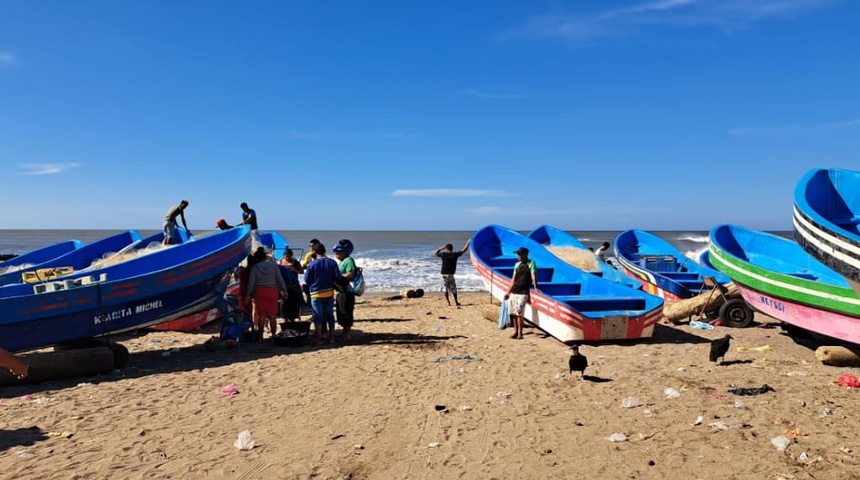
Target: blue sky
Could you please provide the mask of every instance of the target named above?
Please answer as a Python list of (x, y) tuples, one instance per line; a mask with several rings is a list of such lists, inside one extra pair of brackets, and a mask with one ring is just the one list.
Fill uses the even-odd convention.
[(243, 200), (257, 210), (262, 230), (475, 230), (490, 222), (526, 230), (545, 222), (569, 230), (706, 230), (724, 221), (761, 229), (791, 229), (792, 188), (806, 170), (817, 167), (860, 168), (860, 28), (860, 6), (853, 0), (429, 1), (52, 1), (3, 0), (0, 4), (0, 163), (5, 181), (0, 196), (6, 206), (1, 228), (160, 228), (164, 211), (184, 197), (191, 201), (186, 215), (191, 231), (212, 229), (218, 216), (236, 222)]

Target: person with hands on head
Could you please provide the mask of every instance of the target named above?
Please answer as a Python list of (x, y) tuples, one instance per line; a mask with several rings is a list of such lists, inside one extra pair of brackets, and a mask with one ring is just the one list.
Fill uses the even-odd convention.
[(536, 263), (528, 257), (529, 251), (526, 247), (521, 247), (516, 250), (517, 260), (515, 265), (510, 285), (504, 296), (504, 300), (508, 301), (510, 314), (514, 316), (514, 326), (515, 330), (511, 338), (516, 339), (523, 339), (523, 328), (525, 308), (529, 302), (529, 295), (532, 287), (539, 292), (536, 277)]

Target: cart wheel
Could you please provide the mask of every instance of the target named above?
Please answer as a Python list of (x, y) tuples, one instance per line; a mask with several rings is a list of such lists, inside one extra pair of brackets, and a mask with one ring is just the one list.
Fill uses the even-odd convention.
[(719, 315), (725, 325), (734, 328), (744, 328), (749, 326), (752, 322), (754, 318), (754, 313), (742, 299), (732, 299), (725, 302), (719, 309)]

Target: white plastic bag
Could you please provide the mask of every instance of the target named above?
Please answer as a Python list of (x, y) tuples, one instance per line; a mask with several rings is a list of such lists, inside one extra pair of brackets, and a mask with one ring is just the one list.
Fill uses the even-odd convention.
[(255, 446), (255, 442), (251, 435), (251, 433), (249, 430), (245, 430), (240, 432), (237, 439), (234, 443), (235, 447), (241, 450), (252, 450)]
[(502, 330), (511, 326), (511, 321), (509, 311), (509, 306), (507, 301), (503, 301), (500, 307), (499, 314), (499, 318), (498, 329)]

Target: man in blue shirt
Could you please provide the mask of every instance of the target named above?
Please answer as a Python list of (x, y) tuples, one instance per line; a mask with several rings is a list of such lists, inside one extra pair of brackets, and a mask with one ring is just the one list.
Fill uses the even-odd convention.
[(242, 202), (239, 207), (243, 210), (242, 221), (240, 224), (247, 224), (251, 226), (251, 230), (254, 231), (258, 230), (257, 218), (255, 210), (251, 209), (246, 202)]

